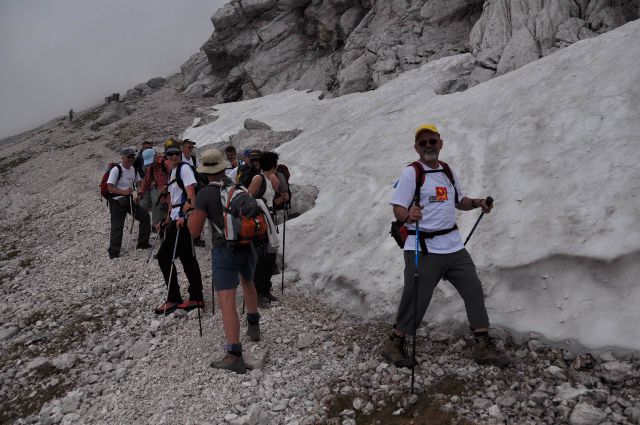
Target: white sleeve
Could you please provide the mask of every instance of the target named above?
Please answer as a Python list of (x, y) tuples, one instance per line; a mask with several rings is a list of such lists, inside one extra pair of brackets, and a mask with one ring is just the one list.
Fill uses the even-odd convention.
[(185, 188), (188, 186), (197, 184), (196, 183), (195, 176), (190, 166), (185, 164), (181, 168), (181, 177)]
[(107, 180), (107, 184), (110, 184), (116, 186), (117, 182), (119, 176), (118, 175), (119, 171), (117, 166), (113, 166), (111, 170), (110, 171), (109, 176)]
[(416, 178), (414, 166), (407, 166), (404, 170), (400, 178), (396, 184), (394, 194), (389, 204), (397, 205), (408, 208), (413, 200), (415, 189), (415, 180)]
[(455, 183), (455, 187), (457, 191), (458, 195), (458, 201), (462, 200), (465, 196), (465, 195), (463, 191), (461, 181), (459, 177), (455, 171), (451, 170), (452, 173), (454, 178)]

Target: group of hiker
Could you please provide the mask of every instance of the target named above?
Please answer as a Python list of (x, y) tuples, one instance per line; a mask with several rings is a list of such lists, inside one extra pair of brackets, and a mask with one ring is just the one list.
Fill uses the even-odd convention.
[[(162, 154), (156, 152), (151, 142), (144, 142), (138, 156), (129, 148), (121, 150), (122, 163), (112, 165), (106, 180), (111, 216), (110, 259), (120, 256), (125, 221), (127, 213), (140, 222), (136, 249), (151, 249), (149, 240), (152, 230), (162, 242), (156, 257), (167, 288), (167, 298), (154, 310), (156, 314), (169, 314), (177, 309), (190, 310), (204, 308), (201, 272), (194, 246), (199, 243), (205, 222), (210, 223), (212, 252), (211, 261), (213, 286), (221, 312), (225, 338), (225, 355), (221, 360), (210, 363), (212, 367), (246, 373), (247, 367), (243, 359), (240, 338), (240, 320), (236, 307), (237, 288), (241, 284), (246, 308), (247, 336), (252, 341), (260, 341), (260, 308), (266, 308), (277, 299), (272, 293), (271, 277), (274, 271), (279, 244), (277, 224), (278, 211), (287, 212), (291, 199), (288, 169), (278, 162), (278, 153), (247, 149), (240, 160), (234, 147), (229, 145), (223, 152), (217, 149), (206, 149), (199, 160), (193, 155), (194, 141), (169, 139), (164, 144)], [(392, 332), (383, 344), (382, 355), (398, 367), (414, 367), (416, 363), (415, 346), (416, 330), (426, 312), (436, 285), (443, 278), (451, 282), (463, 298), (475, 344), (472, 355), (477, 363), (506, 367), (510, 359), (498, 350), (489, 335), (489, 320), (484, 301), (484, 293), (473, 262), (463, 243), (455, 222), (455, 210), (468, 211), (478, 208), (489, 214), (493, 206), (491, 198), (472, 198), (465, 196), (456, 173), (438, 157), (444, 142), (434, 124), (424, 124), (415, 131), (414, 147), (419, 159), (405, 168), (395, 187), (391, 203), (395, 219), (391, 233), (404, 251), (404, 287)], [(181, 261), (188, 283), (188, 301), (182, 298), (175, 267), (177, 257)], [(406, 335), (413, 335), (413, 354), (407, 352)]]

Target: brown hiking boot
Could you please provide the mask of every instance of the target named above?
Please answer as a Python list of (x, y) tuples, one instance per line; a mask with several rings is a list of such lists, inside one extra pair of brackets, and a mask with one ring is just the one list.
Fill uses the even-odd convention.
[(231, 354), (232, 353), (227, 353), (223, 359), (219, 361), (215, 361), (210, 364), (212, 368), (229, 370), (237, 373), (238, 374), (246, 374), (247, 367), (242, 356), (237, 357)]
[(505, 354), (498, 351), (492, 339), (487, 336), (483, 336), (475, 338), (475, 345), (473, 349), (473, 357), (476, 363), (483, 365), (492, 365), (501, 368), (507, 367), (511, 362), (510, 358)]
[(397, 367), (403, 368), (406, 367), (412, 367), (414, 364), (413, 360), (408, 355), (406, 351), (406, 345), (405, 338), (392, 334), (385, 342), (382, 352), (383, 356)]

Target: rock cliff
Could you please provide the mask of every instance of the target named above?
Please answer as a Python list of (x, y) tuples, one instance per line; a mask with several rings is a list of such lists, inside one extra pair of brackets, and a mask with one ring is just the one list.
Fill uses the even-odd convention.
[(375, 89), (403, 72), (439, 58), (470, 51), (477, 60), (473, 66), (460, 69), (457, 77), (441, 87), (440, 93), (460, 91), (498, 75), (506, 73), (579, 40), (592, 37), (639, 17), (640, 0), (386, 0), (232, 0), (211, 17), (215, 31), (198, 52), (181, 67), (187, 93), (213, 97), (215, 101), (226, 102), (253, 98), (291, 88), (320, 90), (330, 97)]

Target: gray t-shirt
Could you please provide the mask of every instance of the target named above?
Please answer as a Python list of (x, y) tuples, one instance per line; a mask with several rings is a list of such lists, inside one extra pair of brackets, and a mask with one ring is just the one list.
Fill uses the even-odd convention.
[(214, 223), (219, 229), (224, 230), (223, 213), (223, 209), (220, 194), (220, 189), (218, 186), (210, 184), (198, 192), (196, 196), (195, 209), (206, 212), (212, 234), (212, 244), (215, 246), (225, 245), (225, 240), (223, 235), (215, 229)]

